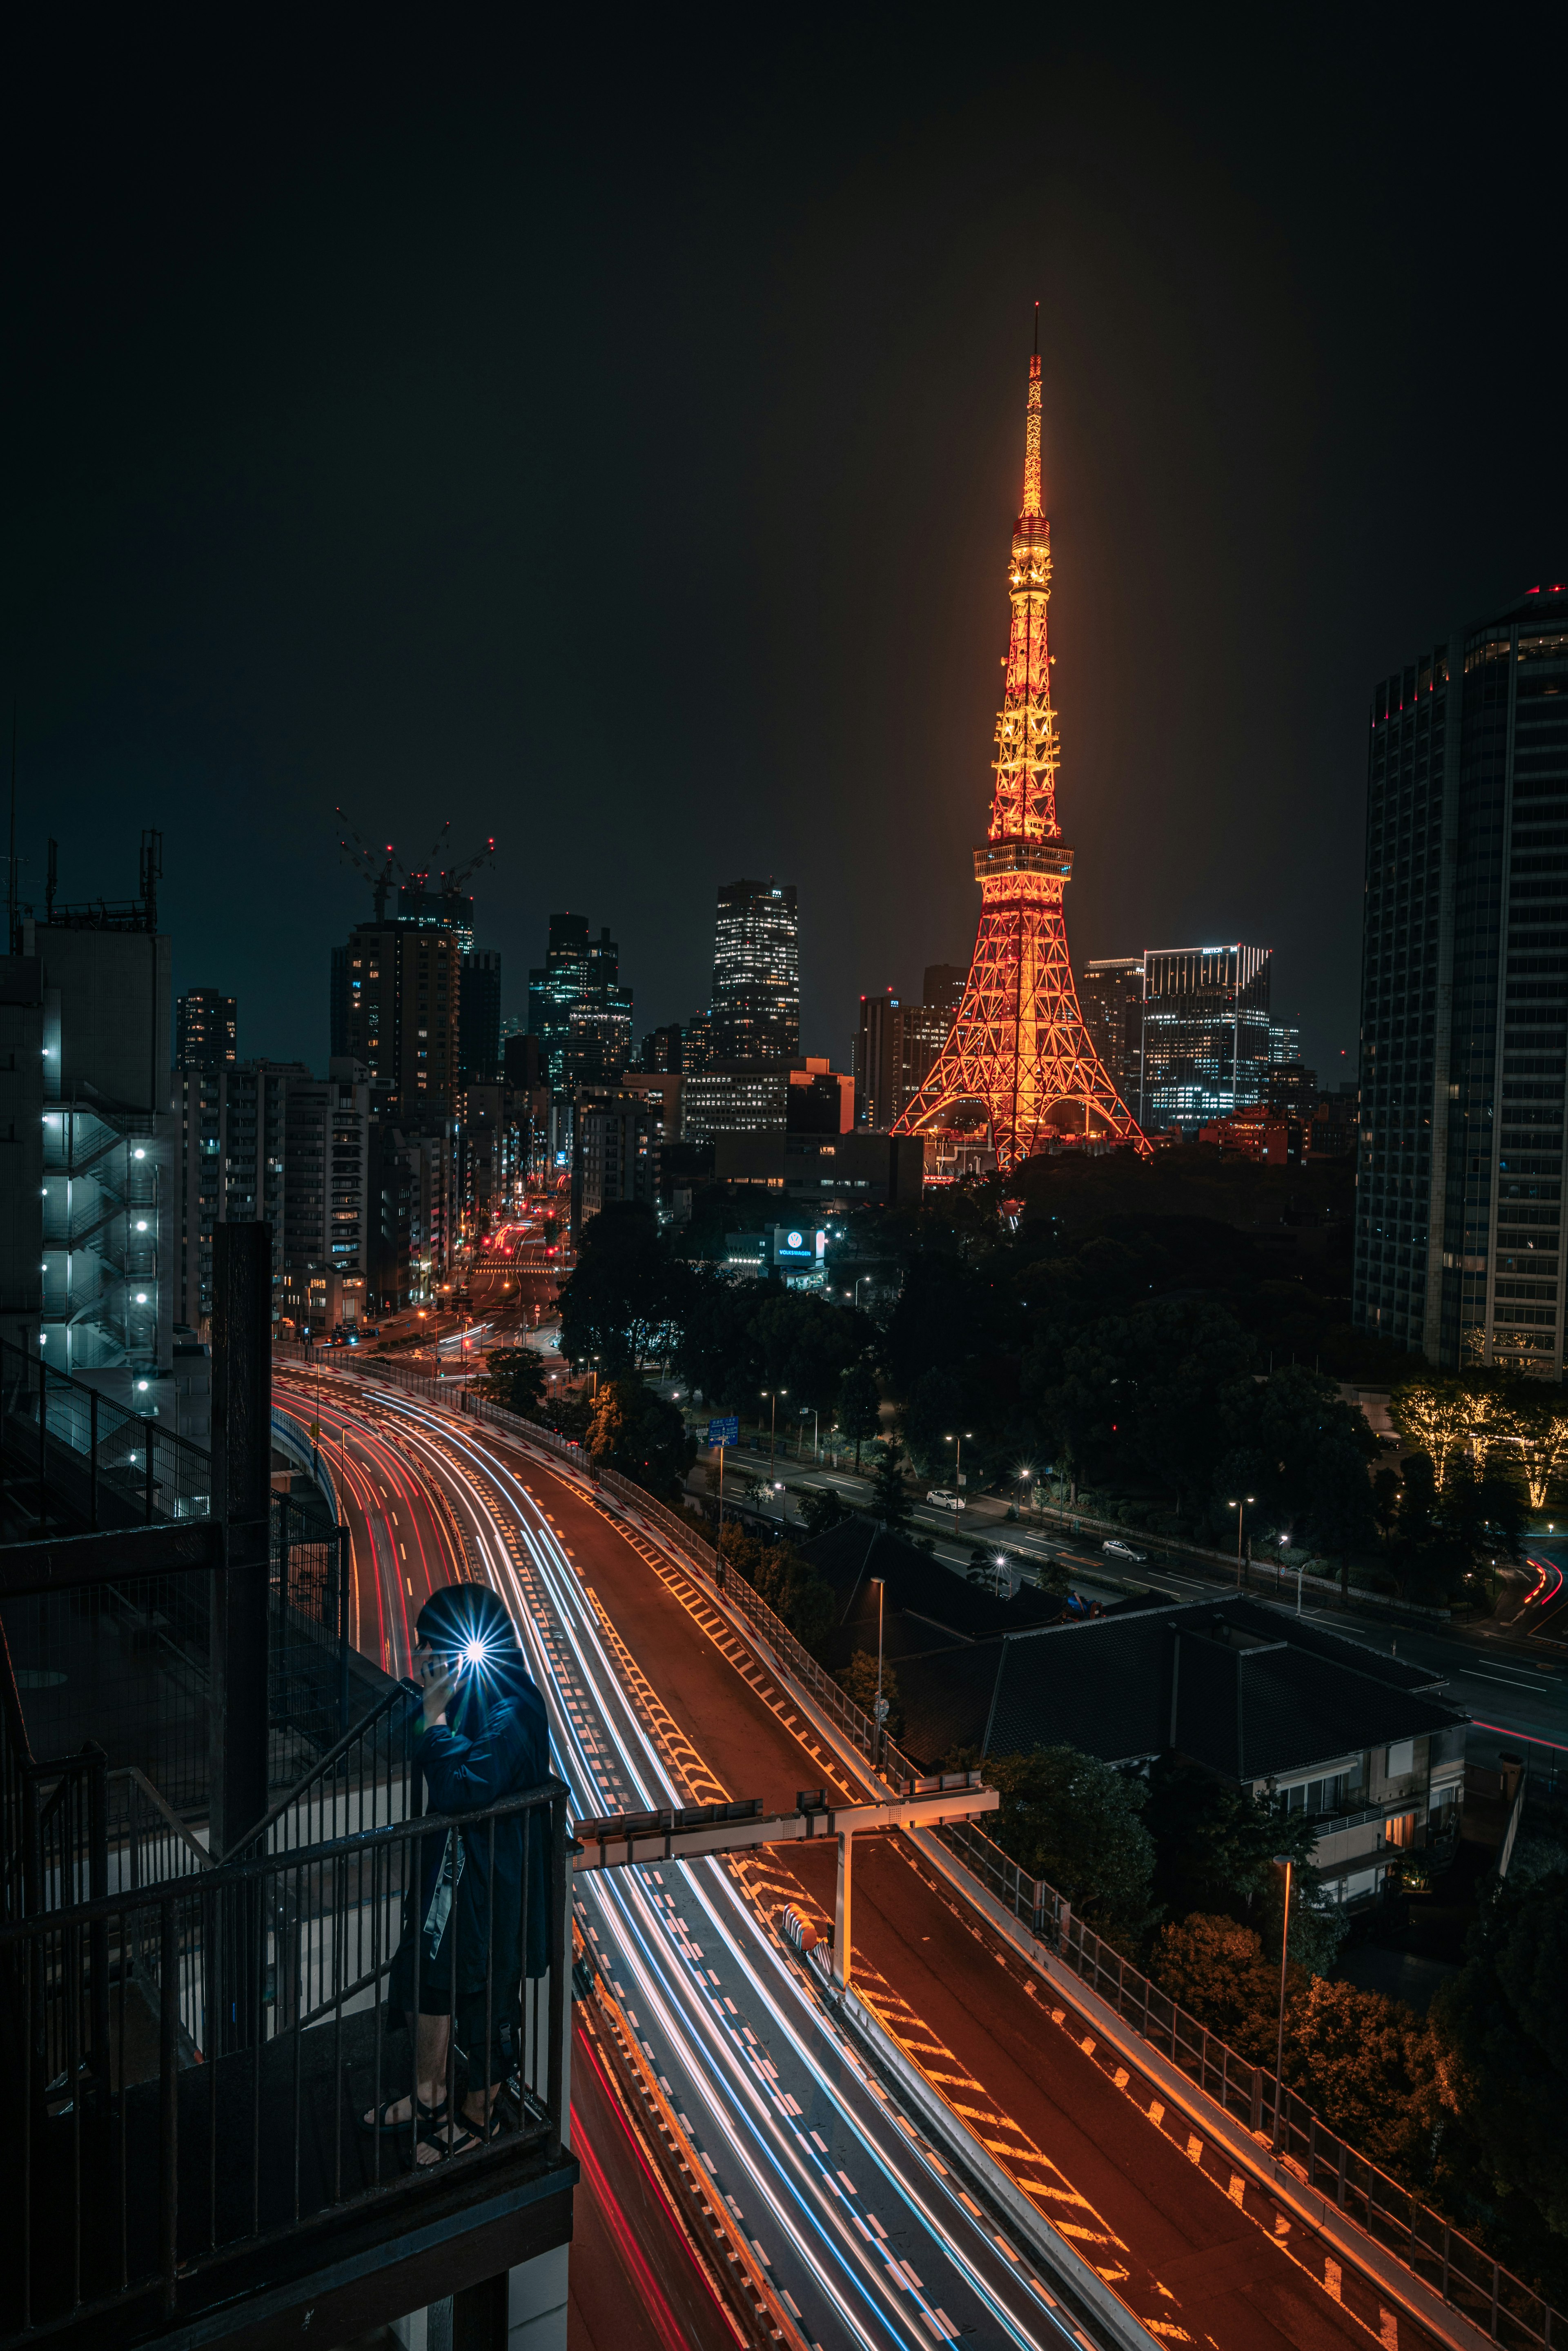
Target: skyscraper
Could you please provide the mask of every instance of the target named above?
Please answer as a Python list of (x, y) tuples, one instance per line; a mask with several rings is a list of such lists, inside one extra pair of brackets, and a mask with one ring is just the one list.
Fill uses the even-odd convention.
[(1145, 973), (1144, 957), (1140, 956), (1093, 960), (1085, 964), (1079, 990), (1085, 1028), (1119, 1094), (1142, 1124), (1143, 1121), (1142, 1070)]
[(1272, 950), (1235, 945), (1145, 952), (1144, 959), (1143, 1115), (1149, 1128), (1197, 1127), (1262, 1099), (1270, 1061), (1270, 992)]
[(711, 1059), (725, 1061), (790, 1061), (800, 1054), (800, 982), (796, 885), (741, 879), (718, 889), (710, 1040)]
[(1568, 585), (1531, 590), (1494, 619), (1469, 625), (1376, 686), (1370, 717), (1362, 1019), (1362, 1108), (1352, 1309), (1356, 1323), (1452, 1370), (1486, 1361), (1560, 1379), (1563, 1359), (1559, 1265), (1568, 1017)]
[(544, 1081), (555, 1094), (564, 1093), (567, 1084), (565, 1056), (571, 1010), (583, 996), (589, 949), (588, 918), (568, 912), (549, 915), (546, 964), (529, 970), (528, 1033), (538, 1039)]
[(177, 999), (175, 1067), (178, 1071), (212, 1071), (235, 1063), (237, 1033), (236, 999), (208, 987), (189, 990)]
[(459, 987), (458, 1063), (460, 1082), (465, 1086), (494, 1083), (498, 1081), (502, 1056), (501, 1033), (501, 956), (497, 950), (469, 948), (463, 954)]
[(461, 936), (449, 926), (411, 918), (358, 925), (333, 962), (333, 1056), (363, 1063), (378, 1111), (393, 1112), (404, 1122), (413, 1121), (423, 1110), (438, 1116), (448, 1111), (460, 1081), (459, 1045)]
[(858, 1028), (853, 1041), (854, 1113), (856, 1126), (887, 1132), (900, 1111), (901, 1027), (899, 1000), (889, 989), (874, 996), (861, 996)]

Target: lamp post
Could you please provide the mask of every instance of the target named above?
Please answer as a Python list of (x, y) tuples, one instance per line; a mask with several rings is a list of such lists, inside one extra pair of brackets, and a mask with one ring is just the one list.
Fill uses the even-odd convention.
[(870, 1579), (878, 1593), (878, 1636), (876, 1695), (873, 1712), (874, 1726), (873, 1765), (880, 1772), (884, 1736), (884, 1723), (887, 1708), (883, 1693), (884, 1579)]
[(1239, 1510), (1239, 1523), (1236, 1579), (1238, 1591), (1241, 1590), (1242, 1579), (1243, 1557), (1242, 1542), (1246, 1508), (1254, 1502), (1255, 1497), (1246, 1496), (1239, 1500), (1232, 1499), (1227, 1506)]
[[(1304, 1569), (1304, 1555), (1298, 1555), (1297, 1573), (1296, 1613), (1299, 1618), (1302, 1612), (1302, 1579)], [(1281, 1563), (1286, 1564), (1286, 1554), (1291, 1540), (1290, 1534), (1286, 1532), (1278, 1537), (1281, 1547)]]
[(946, 1436), (943, 1442), (956, 1444), (955, 1476), (955, 1490), (964, 1483), (961, 1469), (961, 1456), (962, 1443), (972, 1436), (972, 1432), (962, 1432), (955, 1437), (951, 1435)]
[(776, 1426), (777, 1404), (779, 1397), (789, 1395), (786, 1388), (760, 1392), (770, 1398), (770, 1433), (769, 1474), (772, 1479), (776, 1465)]
[(1282, 2060), (1288, 1959), (1288, 1938), (1293, 1870), (1291, 1858), (1277, 1855), (1274, 1862), (1284, 1870), (1283, 1919), (1281, 1936), (1276, 2069), (1276, 2093), (1273, 2139), (1274, 2151), (1278, 2153), (1281, 2147), (1282, 2101)]

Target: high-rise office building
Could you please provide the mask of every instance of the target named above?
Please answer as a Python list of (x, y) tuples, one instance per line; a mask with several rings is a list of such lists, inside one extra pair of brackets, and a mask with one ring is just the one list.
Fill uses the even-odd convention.
[(852, 1043), (856, 1125), (881, 1132), (888, 1132), (900, 1111), (901, 1029), (899, 999), (889, 989), (874, 996), (861, 996), (858, 1029)]
[(461, 935), (449, 925), (412, 919), (357, 925), (348, 943), (333, 957), (332, 1057), (363, 1063), (378, 1111), (412, 1121), (423, 1111), (436, 1118), (445, 1115), (460, 1085)]
[(800, 1053), (800, 980), (796, 885), (743, 879), (719, 887), (717, 898), (710, 1046), (713, 1060), (732, 1062), (789, 1062)]
[(618, 946), (605, 926), (596, 940), (590, 936), (588, 918), (566, 912), (550, 915), (546, 963), (529, 971), (528, 1033), (538, 1040), (541, 1071), (553, 1094), (565, 1096), (580, 1085), (611, 1083), (628, 1067), (632, 1054), (632, 996), (619, 981)]
[(1370, 717), (1359, 1157), (1352, 1313), (1356, 1323), (1452, 1370), (1486, 1361), (1560, 1379), (1563, 1365), (1560, 1258), (1568, 1015), (1568, 586), (1533, 590), (1494, 619), (1470, 625), (1377, 686)]
[(211, 1071), (235, 1063), (237, 1037), (236, 999), (208, 987), (189, 990), (177, 999), (175, 1069), (179, 1071)]
[(1194, 1129), (1262, 1099), (1270, 1060), (1270, 996), (1271, 949), (1237, 945), (1145, 952), (1144, 960), (1143, 1123), (1149, 1131), (1178, 1126)]
[(214, 1230), (219, 1223), (261, 1221), (272, 1227), (275, 1280), (282, 1280), (287, 1101), (290, 1083), (314, 1083), (307, 1064), (254, 1061), (183, 1072), (176, 1080), (180, 1130), (179, 1318), (193, 1330), (204, 1331), (213, 1311)]
[(469, 948), (462, 956), (459, 989), (458, 1069), (462, 1086), (495, 1084), (499, 1079), (502, 1056), (501, 1019), (501, 956), (497, 950)]
[(1300, 1023), (1271, 1018), (1270, 1025), (1270, 1059), (1272, 1065), (1300, 1061), (1301, 1058), (1301, 1029)]
[(1143, 1124), (1142, 1072), (1144, 1026), (1145, 962), (1141, 956), (1091, 960), (1082, 967), (1078, 995), (1085, 1028), (1124, 1103)]

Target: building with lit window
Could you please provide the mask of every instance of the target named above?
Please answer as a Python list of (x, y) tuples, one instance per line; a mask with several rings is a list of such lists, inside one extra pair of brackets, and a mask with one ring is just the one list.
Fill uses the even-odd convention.
[(1564, 1366), (1560, 1263), (1568, 1012), (1568, 585), (1534, 590), (1493, 619), (1468, 626), (1377, 685), (1370, 716), (1362, 1007), (1361, 1120), (1352, 1307), (1355, 1323), (1451, 1370), (1487, 1361), (1560, 1380)]
[(503, 1050), (501, 1032), (501, 956), (497, 950), (470, 948), (462, 955), (459, 987), (458, 1069), (461, 1085), (493, 1085), (500, 1080)]
[(451, 925), (413, 918), (360, 925), (332, 958), (331, 1058), (362, 1062), (378, 1112), (405, 1119), (424, 1113), (439, 1118), (448, 1113), (460, 1085), (460, 1024), (464, 935)]
[(1196, 1128), (1261, 1100), (1270, 1062), (1270, 949), (1236, 945), (1146, 951), (1144, 963), (1142, 1125), (1152, 1130)]
[(236, 999), (208, 987), (189, 990), (177, 999), (175, 1067), (178, 1071), (209, 1071), (235, 1063), (237, 1039)]
[(855, 1123), (863, 1128), (885, 1133), (890, 1130), (902, 1106), (900, 1096), (902, 1026), (900, 1001), (890, 989), (874, 996), (861, 996), (859, 1022), (853, 1043)]
[(614, 1083), (632, 1060), (632, 995), (619, 980), (619, 948), (606, 926), (591, 939), (587, 918), (564, 912), (550, 915), (546, 964), (529, 970), (528, 1033), (538, 1040), (542, 1078), (556, 1096), (570, 1096), (579, 1086)]
[(797, 894), (795, 885), (741, 879), (718, 888), (709, 1047), (714, 1061), (789, 1062), (800, 1053), (800, 985)]
[(846, 1133), (854, 1122), (854, 1085), (848, 1073), (832, 1072), (826, 1060), (802, 1059), (791, 1066), (768, 1063), (727, 1064), (715, 1062), (681, 1079), (682, 1141), (701, 1146), (726, 1135), (770, 1136), (781, 1141), (787, 1133), (831, 1136)]
[(1085, 1029), (1123, 1102), (1141, 1125), (1145, 969), (1143, 956), (1088, 961), (1082, 968), (1077, 987)]

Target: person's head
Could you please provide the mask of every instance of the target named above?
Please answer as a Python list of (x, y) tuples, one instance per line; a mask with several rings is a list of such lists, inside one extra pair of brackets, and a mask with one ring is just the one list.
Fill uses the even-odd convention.
[(440, 1589), (423, 1604), (414, 1629), (419, 1659), (439, 1659), (455, 1679), (454, 1703), (499, 1697), (528, 1677), (512, 1619), (498, 1595), (487, 1585), (458, 1582)]

